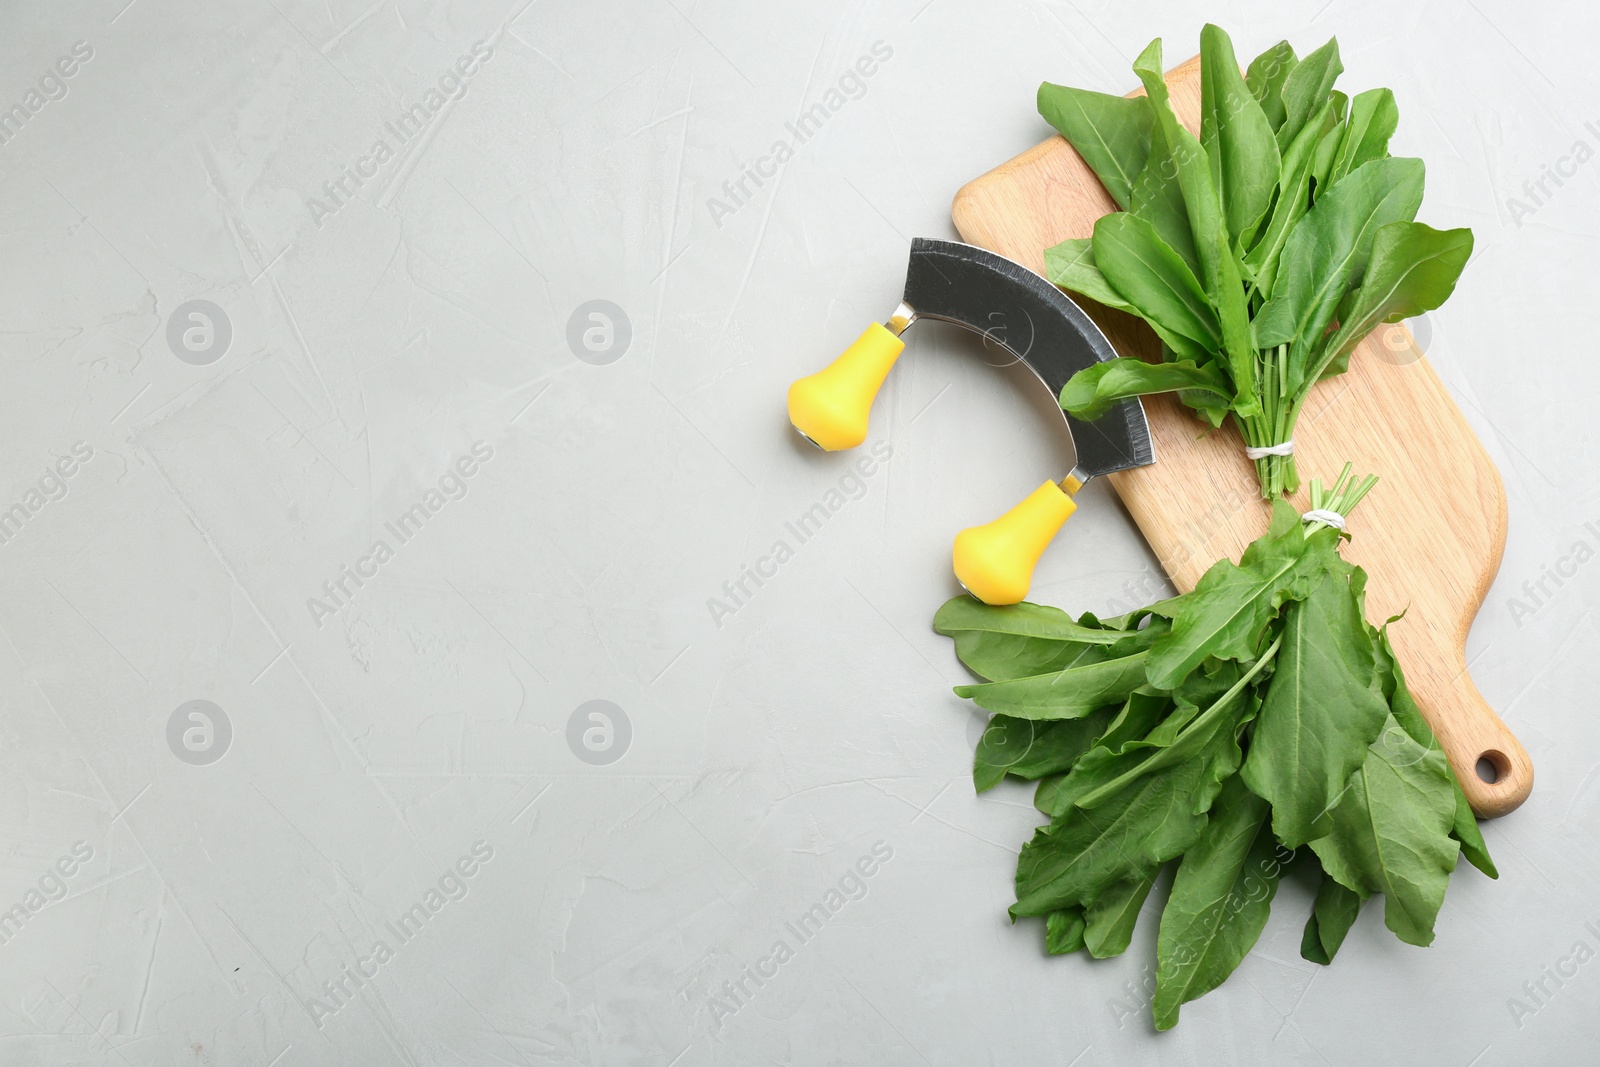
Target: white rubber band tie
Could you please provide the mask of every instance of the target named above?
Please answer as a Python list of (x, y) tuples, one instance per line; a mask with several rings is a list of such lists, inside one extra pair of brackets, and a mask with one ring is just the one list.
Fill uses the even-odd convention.
[(1246, 446), (1245, 451), (1247, 458), (1253, 461), (1262, 459), (1271, 456), (1291, 456), (1294, 452), (1294, 441), (1291, 439), (1280, 443), (1263, 447)]
[(1319, 522), (1342, 531), (1346, 529), (1346, 518), (1338, 512), (1326, 509), (1312, 509), (1302, 514), (1302, 522)]

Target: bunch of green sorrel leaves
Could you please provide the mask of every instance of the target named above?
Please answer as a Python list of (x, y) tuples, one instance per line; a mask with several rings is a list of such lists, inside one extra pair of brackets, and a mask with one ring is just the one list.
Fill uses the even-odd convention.
[[(1365, 572), (1338, 553), (1343, 532), (1321, 522), (1305, 522), (1286, 501), (1277, 500), (1269, 529), (1234, 562), (1212, 565), (1193, 591), (1107, 621), (1030, 603), (995, 608), (963, 595), (938, 611), (933, 628), (953, 639), (959, 660), (985, 682), (954, 690), (993, 714), (975, 752), (974, 779), (980, 793), (1010, 775), (1038, 782), (1034, 804), (1051, 818), (1020, 851), (1011, 916), (1043, 916), (1048, 952), (1116, 956), (1127, 948), (1142, 907), (1163, 867), (1176, 867), (1159, 925), (1153, 1015), (1158, 1030), (1175, 1025), (1181, 1005), (1221, 985), (1257, 942), (1281, 877), (1293, 865), (1321, 880), (1300, 950), (1307, 960), (1329, 964), (1367, 899), (1383, 894), (1385, 923), (1403, 942), (1427, 946), (1459, 854), (1492, 878), (1497, 874), (1454, 772), (1413, 700), (1383, 629), (1365, 621)], [(1349, 480), (1349, 467), (1330, 490), (1312, 480), (1311, 505), (1347, 515), (1376, 479)]]
[[(1308, 393), (1316, 381), (1345, 371), (1351, 351), (1374, 327), (1435, 309), (1449, 297), (1472, 251), (1470, 229), (1436, 230), (1414, 221), (1423, 196), (1424, 163), (1387, 153), (1399, 116), (1393, 92), (1379, 87), (1349, 98), (1332, 86), (1343, 69), (1334, 39), (1300, 60), (1286, 41), (1271, 47), (1241, 74), (1228, 34), (1211, 24), (1201, 34), (1202, 111), (1198, 138), (1180, 123), (1169, 104), (1158, 38), (1133, 63), (1147, 95), (1127, 98), (1044, 83), (1038, 91), (1038, 111), (1075, 147), (1121, 210), (1098, 219), (1092, 238), (1068, 240), (1045, 251), (1046, 275), (1057, 285), (1143, 319), (1162, 341), (1164, 363), (1119, 358), (1083, 370), (1061, 389), (1060, 403), (1070, 414), (1092, 420), (1123, 398), (1172, 391), (1214, 428), (1231, 413), (1247, 445), (1259, 448), (1290, 442)], [(1273, 498), (1299, 488), (1293, 454), (1256, 459), (1263, 496)]]

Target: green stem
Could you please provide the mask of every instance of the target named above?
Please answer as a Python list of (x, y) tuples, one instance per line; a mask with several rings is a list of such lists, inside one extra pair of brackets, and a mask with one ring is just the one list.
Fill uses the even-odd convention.
[[(1347, 462), (1330, 490), (1325, 489), (1320, 479), (1313, 478), (1309, 487), (1311, 510), (1329, 510), (1346, 517), (1378, 482), (1378, 476), (1372, 473), (1359, 480), (1351, 477), (1352, 464)], [(1320, 521), (1303, 523), (1304, 536), (1308, 538), (1328, 525)]]
[[(1291, 438), (1297, 415), (1295, 400), (1289, 394), (1287, 359), (1287, 344), (1257, 352), (1260, 414), (1249, 418), (1235, 418), (1245, 443), (1253, 447), (1263, 447), (1279, 444)], [(1295, 460), (1292, 456), (1267, 456), (1255, 461), (1263, 498), (1272, 499), (1298, 490), (1299, 482)]]

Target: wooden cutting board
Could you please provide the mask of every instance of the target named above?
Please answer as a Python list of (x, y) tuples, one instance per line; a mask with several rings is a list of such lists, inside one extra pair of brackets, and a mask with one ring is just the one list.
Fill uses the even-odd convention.
[[(1527, 752), (1477, 691), (1468, 673), (1464, 650), (1467, 632), (1500, 564), (1506, 531), (1506, 498), (1499, 474), (1439, 378), (1403, 327), (1394, 324), (1374, 331), (1352, 355), (1349, 372), (1315, 386), (1294, 432), (1301, 482), (1317, 476), (1330, 483), (1348, 460), (1358, 474), (1377, 473), (1382, 480), (1352, 515), (1344, 556), (1369, 571), (1368, 616), (1377, 622), (1407, 612), (1389, 631), (1407, 679), (1477, 814), (1491, 818), (1513, 810), (1529, 795), (1534, 773)], [(1168, 395), (1144, 399), (1156, 451), (1157, 464), (1112, 475), (1110, 480), (1178, 589), (1189, 591), (1215, 560), (1237, 557), (1267, 526), (1270, 508), (1260, 497), (1255, 472), (1231, 423), (1203, 438), (1195, 415)], [(959, 191), (953, 205), (953, 219), (963, 239), (1043, 272), (1043, 249), (1065, 239), (1091, 236), (1095, 219), (1117, 209), (1093, 173), (1066, 141), (1057, 135), (971, 182)], [(1146, 326), (1132, 317), (1078, 297), (1121, 354), (1159, 361), (1159, 342)], [(1199, 60), (1191, 60), (1167, 74), (1174, 111), (1196, 133), (1200, 104)], [(1292, 501), (1303, 510), (1309, 507), (1303, 492)]]

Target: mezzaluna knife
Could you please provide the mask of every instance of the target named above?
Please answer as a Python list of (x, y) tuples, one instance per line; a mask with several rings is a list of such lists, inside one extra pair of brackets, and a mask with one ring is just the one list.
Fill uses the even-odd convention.
[[(865, 441), (871, 404), (904, 346), (903, 333), (918, 318), (950, 321), (996, 342), (1029, 367), (1055, 398), (1074, 372), (1117, 355), (1102, 332), (1074, 301), (1044, 278), (1017, 263), (980, 248), (955, 242), (921, 238), (913, 240), (902, 301), (885, 323), (874, 323), (837, 359), (821, 372), (796, 381), (788, 391), (789, 416), (798, 433), (827, 452), (852, 448)], [(1075, 468), (1061, 482), (1047, 481), (998, 520), (961, 531), (954, 542), (953, 563), (957, 578), (969, 593), (989, 604), (1014, 604), (1025, 598), (1039, 557), (1076, 507), (1073, 496), (1090, 478), (1155, 462), (1154, 450), (1142, 405), (1133, 399), (1120, 402), (1092, 424), (1061, 413), (1076, 450)]]

